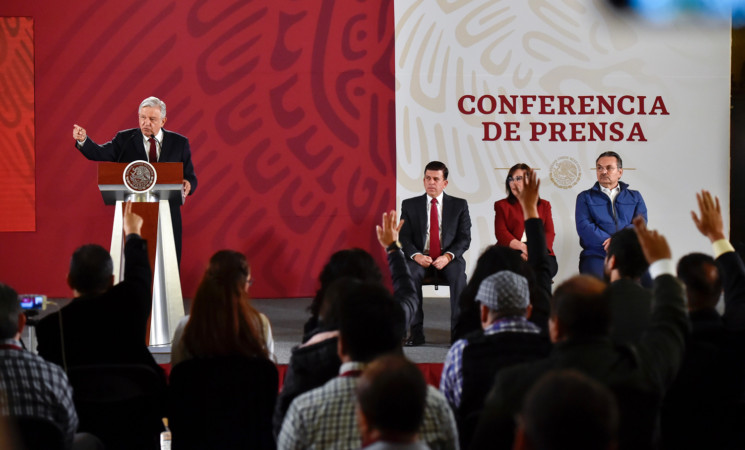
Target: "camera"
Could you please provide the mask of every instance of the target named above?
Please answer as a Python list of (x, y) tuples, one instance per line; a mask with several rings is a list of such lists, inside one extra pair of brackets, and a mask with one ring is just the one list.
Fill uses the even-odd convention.
[(44, 309), (47, 300), (47, 296), (43, 295), (35, 294), (25, 294), (23, 295), (19, 295), (19, 299), (21, 307), (25, 310), (40, 309)]

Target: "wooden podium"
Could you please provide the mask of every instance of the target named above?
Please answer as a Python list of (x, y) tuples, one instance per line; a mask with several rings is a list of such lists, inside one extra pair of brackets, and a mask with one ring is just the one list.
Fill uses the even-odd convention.
[(149, 330), (149, 346), (170, 345), (173, 333), (184, 312), (179, 271), (169, 205), (170, 198), (182, 202), (182, 163), (155, 163), (151, 164), (157, 174), (155, 185), (146, 193), (135, 193), (124, 183), (124, 172), (130, 163), (118, 163), (104, 162), (98, 164), (98, 183), (105, 205), (116, 205), (113, 225), (110, 251), (114, 265), (115, 284), (121, 280), (124, 274), (124, 263), (123, 202), (133, 201), (133, 212), (143, 217), (142, 237), (148, 241), (148, 254), (152, 272), (152, 307)]

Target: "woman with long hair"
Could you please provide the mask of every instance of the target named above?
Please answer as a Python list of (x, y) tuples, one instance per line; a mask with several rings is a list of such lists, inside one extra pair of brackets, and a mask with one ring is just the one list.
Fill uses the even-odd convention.
[(220, 250), (212, 256), (192, 302), (190, 315), (183, 318), (174, 335), (171, 361), (173, 365), (190, 358), (234, 355), (270, 357), (273, 352), (273, 342), (269, 320), (250, 305), (248, 291), (252, 281), (249, 264), (243, 254), (230, 250)]
[[(528, 254), (526, 242), (523, 211), (516, 194), (522, 190), (525, 177), (530, 168), (527, 164), (519, 163), (511, 167), (506, 178), (505, 183), (507, 197), (494, 203), (495, 217), (495, 234), (498, 246), (508, 247), (516, 251), (523, 259), (527, 261)], [(545, 237), (551, 268), (551, 277), (555, 276), (558, 270), (558, 266), (553, 249), (553, 244), (555, 236), (554, 226), (550, 202), (539, 198), (537, 203), (539, 215), (544, 224)]]

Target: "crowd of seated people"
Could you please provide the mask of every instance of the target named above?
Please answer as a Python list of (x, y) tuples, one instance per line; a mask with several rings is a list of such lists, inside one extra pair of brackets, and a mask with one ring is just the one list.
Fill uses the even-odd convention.
[[(284, 383), (274, 380), (266, 386), (284, 384), (271, 407), (261, 412), (272, 429), (268, 446), (283, 449), (319, 448), (422, 449), (494, 448), (561, 449), (745, 448), (745, 265), (725, 237), (720, 202), (705, 190), (697, 195), (698, 211), (691, 214), (697, 230), (712, 243), (713, 255), (686, 254), (676, 266), (666, 238), (639, 218), (610, 238), (604, 265), (606, 281), (586, 275), (573, 276), (551, 289), (556, 269), (541, 208), (538, 176), (528, 167), (517, 167), (507, 184), (521, 213), (523, 237), (485, 249), (460, 299), (462, 313), (455, 330), (457, 339), (446, 356), (439, 388), (427, 386), (416, 366), (405, 358), (402, 347), (417, 307), (417, 294), (402, 251), (396, 245), (401, 227), (394, 212), (385, 213), (376, 235), (387, 256), (394, 292), (384, 286), (382, 274), (371, 255), (359, 248), (335, 252), (319, 276), (319, 287), (301, 343), (293, 349)], [(101, 363), (153, 364), (146, 358), (140, 360), (144, 314), (137, 315), (102, 362), (82, 357), (75, 338), (65, 339), (76, 311), (97, 310), (102, 299), (126, 297), (138, 305), (143, 281), (150, 276), (140, 260), (146, 244), (139, 236), (138, 217), (125, 210), (127, 264), (124, 281), (115, 287), (101, 275), (94, 284), (70, 278), (77, 298), (40, 328), (39, 358), (24, 352), (17, 340), (24, 323), (10, 300), (16, 293), (0, 284), (1, 354), (20, 356), (43, 367), (46, 375), (33, 386), (50, 390), (43, 404), (23, 409), (18, 400), (43, 393), (20, 393), (18, 377), (31, 377), (12, 368), (9, 355), (0, 359), (0, 411), (3, 416), (40, 416), (63, 430), (64, 448), (84, 448), (76, 436), (78, 421), (64, 368)], [(181, 322), (173, 343), (172, 364), (175, 370), (187, 361), (232, 356), (274, 361), (269, 320), (250, 305), (251, 269), (242, 253), (224, 250), (214, 254), (198, 288), (189, 315)], [(652, 281), (651, 289), (639, 282), (646, 272)], [(112, 448), (90, 436), (92, 444)], [(715, 308), (723, 296), (723, 313)]]

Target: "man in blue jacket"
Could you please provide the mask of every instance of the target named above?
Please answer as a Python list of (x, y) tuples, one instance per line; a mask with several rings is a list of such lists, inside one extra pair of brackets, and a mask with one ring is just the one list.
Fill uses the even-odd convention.
[(630, 226), (634, 217), (641, 215), (647, 222), (647, 209), (641, 194), (637, 191), (628, 189), (628, 184), (620, 181), (623, 171), (621, 157), (616, 152), (608, 151), (599, 155), (596, 161), (596, 171), (598, 180), (592, 188), (582, 192), (577, 196), (575, 212), (576, 227), (582, 249), (579, 262), (579, 273), (595, 276), (602, 279), (604, 271), (604, 261), (611, 237), (615, 232)]

